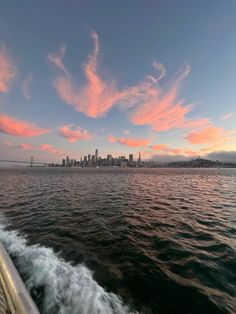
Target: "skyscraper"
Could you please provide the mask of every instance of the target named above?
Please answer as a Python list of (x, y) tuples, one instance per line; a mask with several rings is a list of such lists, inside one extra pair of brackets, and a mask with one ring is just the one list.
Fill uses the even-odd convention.
[(84, 156), (83, 163), (84, 168), (86, 165), (87, 167), (87, 156)]
[(138, 167), (141, 167), (141, 155), (139, 151), (138, 163)]
[(112, 166), (112, 155), (108, 154), (107, 157), (107, 166), (110, 166), (108, 167)]
[(30, 167), (33, 167), (33, 159), (34, 159), (32, 155), (30, 158)]
[(91, 163), (92, 167), (95, 167), (95, 155), (92, 155), (92, 158)]
[(129, 166), (132, 167), (133, 167), (133, 154), (129, 154)]
[(98, 156), (98, 149), (96, 149), (95, 152), (95, 166), (97, 166)]
[(68, 155), (66, 158), (66, 167), (69, 167), (70, 165), (70, 160)]
[(88, 167), (91, 167), (92, 165), (91, 154), (88, 154)]

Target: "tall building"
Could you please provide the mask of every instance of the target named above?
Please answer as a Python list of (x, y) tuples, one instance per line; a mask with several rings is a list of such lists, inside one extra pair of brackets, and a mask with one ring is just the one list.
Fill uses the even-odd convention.
[(83, 162), (83, 166), (87, 166), (87, 156), (84, 156)]
[(107, 166), (112, 166), (112, 159), (113, 161), (112, 155), (108, 154), (107, 157)]
[(33, 167), (33, 159), (34, 159), (32, 155), (30, 158), (30, 167)]
[(92, 167), (95, 167), (95, 155), (92, 155), (92, 158), (91, 163)]
[(95, 166), (97, 166), (98, 158), (98, 149), (96, 149), (95, 152)]
[(88, 167), (91, 167), (92, 165), (91, 154), (88, 154)]
[(70, 166), (70, 160), (68, 155), (66, 158), (66, 161), (65, 166), (68, 167)]
[(62, 167), (65, 167), (66, 163), (65, 159), (62, 159)]
[(138, 167), (141, 167), (141, 155), (139, 151), (138, 163)]
[(132, 167), (133, 167), (134, 164), (133, 159), (133, 154), (129, 154), (129, 166)]

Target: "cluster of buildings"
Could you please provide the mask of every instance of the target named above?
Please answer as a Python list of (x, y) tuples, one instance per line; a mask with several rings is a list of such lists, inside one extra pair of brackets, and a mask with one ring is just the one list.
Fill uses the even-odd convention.
[(89, 154), (85, 156), (79, 160), (74, 159), (70, 159), (69, 156), (62, 160), (62, 167), (141, 167), (142, 165), (141, 157), (140, 152), (137, 160), (134, 160), (134, 158), (133, 154), (129, 154), (128, 158), (124, 157), (126, 156), (114, 157), (110, 154), (108, 154), (106, 158), (102, 158), (102, 157), (98, 155), (98, 149), (96, 149), (94, 155)]

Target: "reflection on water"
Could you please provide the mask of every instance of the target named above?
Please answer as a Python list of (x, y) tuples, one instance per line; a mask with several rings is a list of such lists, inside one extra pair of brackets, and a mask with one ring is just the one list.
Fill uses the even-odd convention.
[[(1, 211), (8, 222), (8, 230), (17, 230), (28, 237), (29, 242), (26, 247), (35, 244), (52, 248), (56, 252), (65, 260), (67, 267), (71, 263), (76, 267), (85, 266), (93, 271), (94, 285), (99, 288), (96, 282), (108, 291), (122, 297), (126, 305), (143, 313), (236, 313), (236, 169), (68, 169), (1, 169), (0, 174), (1, 179), (0, 202)], [(25, 279), (31, 282), (31, 290), (43, 310), (49, 291), (44, 287), (34, 287), (36, 283), (22, 266), (18, 255), (11, 250)], [(115, 304), (119, 304), (121, 313), (129, 310), (116, 298), (111, 308), (107, 307), (107, 313), (115, 312)], [(76, 304), (74, 308), (61, 313), (87, 313), (88, 307), (79, 308)], [(83, 289), (83, 284), (79, 284), (75, 292), (68, 293), (79, 300), (79, 295)], [(99, 301), (95, 307), (91, 307), (91, 313), (98, 313)], [(63, 276), (63, 283), (73, 290)], [(60, 309), (66, 301), (60, 298)], [(0, 238), (7, 234), (1, 231)], [(105, 298), (105, 303), (113, 302)]]

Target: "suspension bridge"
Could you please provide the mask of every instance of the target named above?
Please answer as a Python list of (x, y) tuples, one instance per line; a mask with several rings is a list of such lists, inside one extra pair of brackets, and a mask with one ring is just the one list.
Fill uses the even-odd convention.
[(12, 160), (10, 160), (0, 159), (0, 163), (4, 163), (17, 164), (24, 164), (29, 166), (30, 167), (47, 167), (48, 165), (48, 163), (46, 163), (34, 161), (34, 157), (32, 156), (31, 156), (29, 161)]

